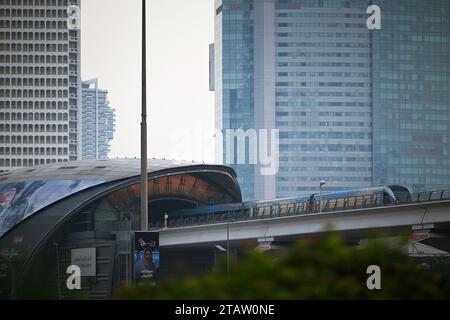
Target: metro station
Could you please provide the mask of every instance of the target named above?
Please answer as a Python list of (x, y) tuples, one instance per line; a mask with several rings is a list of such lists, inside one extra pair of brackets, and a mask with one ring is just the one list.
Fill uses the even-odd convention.
[[(22, 169), (0, 174), (0, 255), (1, 259), (0, 296), (4, 298), (38, 298), (43, 299), (74, 298), (73, 293), (65, 287), (66, 269), (71, 263), (71, 250), (79, 248), (96, 248), (96, 271), (94, 276), (82, 277), (82, 290), (76, 293), (80, 296), (85, 295), (95, 299), (110, 298), (114, 287), (131, 280), (132, 231), (140, 229), (140, 160), (82, 161)], [(162, 220), (165, 213), (175, 209), (194, 208), (214, 204), (236, 203), (242, 201), (240, 189), (233, 169), (223, 166), (182, 164), (164, 160), (150, 160), (148, 177), (149, 223)], [(161, 252), (161, 278), (181, 272), (205, 272), (211, 270), (213, 251), (209, 250), (210, 256), (205, 262), (204, 253), (199, 256), (195, 247), (187, 250), (179, 250), (172, 255), (169, 250)], [(175, 255), (179, 261), (189, 261), (181, 263), (170, 259)]]
[[(265, 251), (276, 256), (299, 240), (319, 238), (330, 231), (324, 227), (330, 225), (350, 243), (357, 246), (365, 240), (369, 231), (380, 231), (391, 237), (410, 234), (413, 251), (406, 252), (415, 257), (438, 255), (447, 256), (450, 249), (450, 228), (448, 211), (450, 206), (450, 190), (411, 193), (407, 187), (395, 185), (323, 193), (271, 200), (243, 202), (235, 171), (228, 166), (185, 163), (153, 159), (148, 162), (148, 231), (142, 231), (141, 216), (141, 180), (139, 159), (97, 161), (78, 161), (67, 163), (58, 163), (0, 173), (0, 298), (5, 299), (109, 299), (114, 297), (114, 291), (122, 285), (136, 283), (136, 266), (147, 257), (157, 268), (158, 283), (194, 275), (202, 275), (216, 268), (221, 258), (240, 260), (248, 249)], [(75, 265), (80, 267), (80, 290), (71, 290), (66, 281), (70, 275), (67, 270)]]

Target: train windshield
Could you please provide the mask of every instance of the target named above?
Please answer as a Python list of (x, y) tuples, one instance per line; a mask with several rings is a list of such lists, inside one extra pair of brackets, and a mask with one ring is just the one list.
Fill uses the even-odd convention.
[(408, 188), (401, 186), (393, 185), (395, 186), (389, 186), (390, 190), (391, 189), (395, 196), (399, 204), (403, 204), (408, 203), (411, 201), (411, 194)]

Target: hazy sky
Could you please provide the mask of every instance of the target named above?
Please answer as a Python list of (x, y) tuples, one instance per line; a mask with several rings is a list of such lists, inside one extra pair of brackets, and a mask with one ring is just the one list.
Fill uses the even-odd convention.
[[(188, 148), (174, 151), (174, 138), (184, 132), (193, 137), (197, 131), (208, 132), (207, 139), (213, 141), (212, 132), (214, 128), (214, 93), (208, 91), (208, 45), (214, 41), (214, 0), (147, 0), (148, 100), (149, 157), (174, 158), (174, 154), (186, 160), (201, 160), (210, 162), (214, 160), (213, 152), (205, 149), (194, 151), (194, 143)], [(140, 151), (140, 114), (141, 18), (141, 0), (82, 0), (81, 6), (82, 12), (82, 78), (85, 80), (98, 77), (100, 88), (109, 90), (109, 102), (116, 110), (116, 128), (110, 157), (139, 157)]]

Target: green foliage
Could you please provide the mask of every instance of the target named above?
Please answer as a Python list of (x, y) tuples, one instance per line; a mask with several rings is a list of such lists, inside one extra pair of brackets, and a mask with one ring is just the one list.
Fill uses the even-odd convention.
[[(450, 273), (438, 273), (429, 268), (420, 268), (418, 263), (397, 250), (391, 249), (377, 242), (358, 248), (345, 245), (339, 237), (332, 236), (320, 241), (298, 243), (284, 258), (272, 259), (266, 254), (253, 251), (241, 263), (232, 263), (229, 277), (222, 271), (215, 271), (202, 277), (173, 281), (159, 288), (151, 287), (122, 287), (115, 296), (119, 299), (262, 299), (426, 299), (450, 298)], [(369, 275), (365, 272), (370, 265), (378, 265), (381, 270), (381, 290), (368, 290), (366, 284)]]

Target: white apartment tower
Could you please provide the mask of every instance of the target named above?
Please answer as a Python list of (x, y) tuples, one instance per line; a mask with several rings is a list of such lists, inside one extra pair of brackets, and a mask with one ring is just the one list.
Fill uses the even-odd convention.
[(26, 167), (58, 162), (66, 162), (79, 159), (81, 155), (79, 135), (81, 130), (81, 121), (77, 121), (81, 115), (80, 40), (80, 30), (68, 30), (68, 7), (72, 5), (80, 6), (80, 0), (0, 0), (0, 170), (7, 170), (18, 167)]

